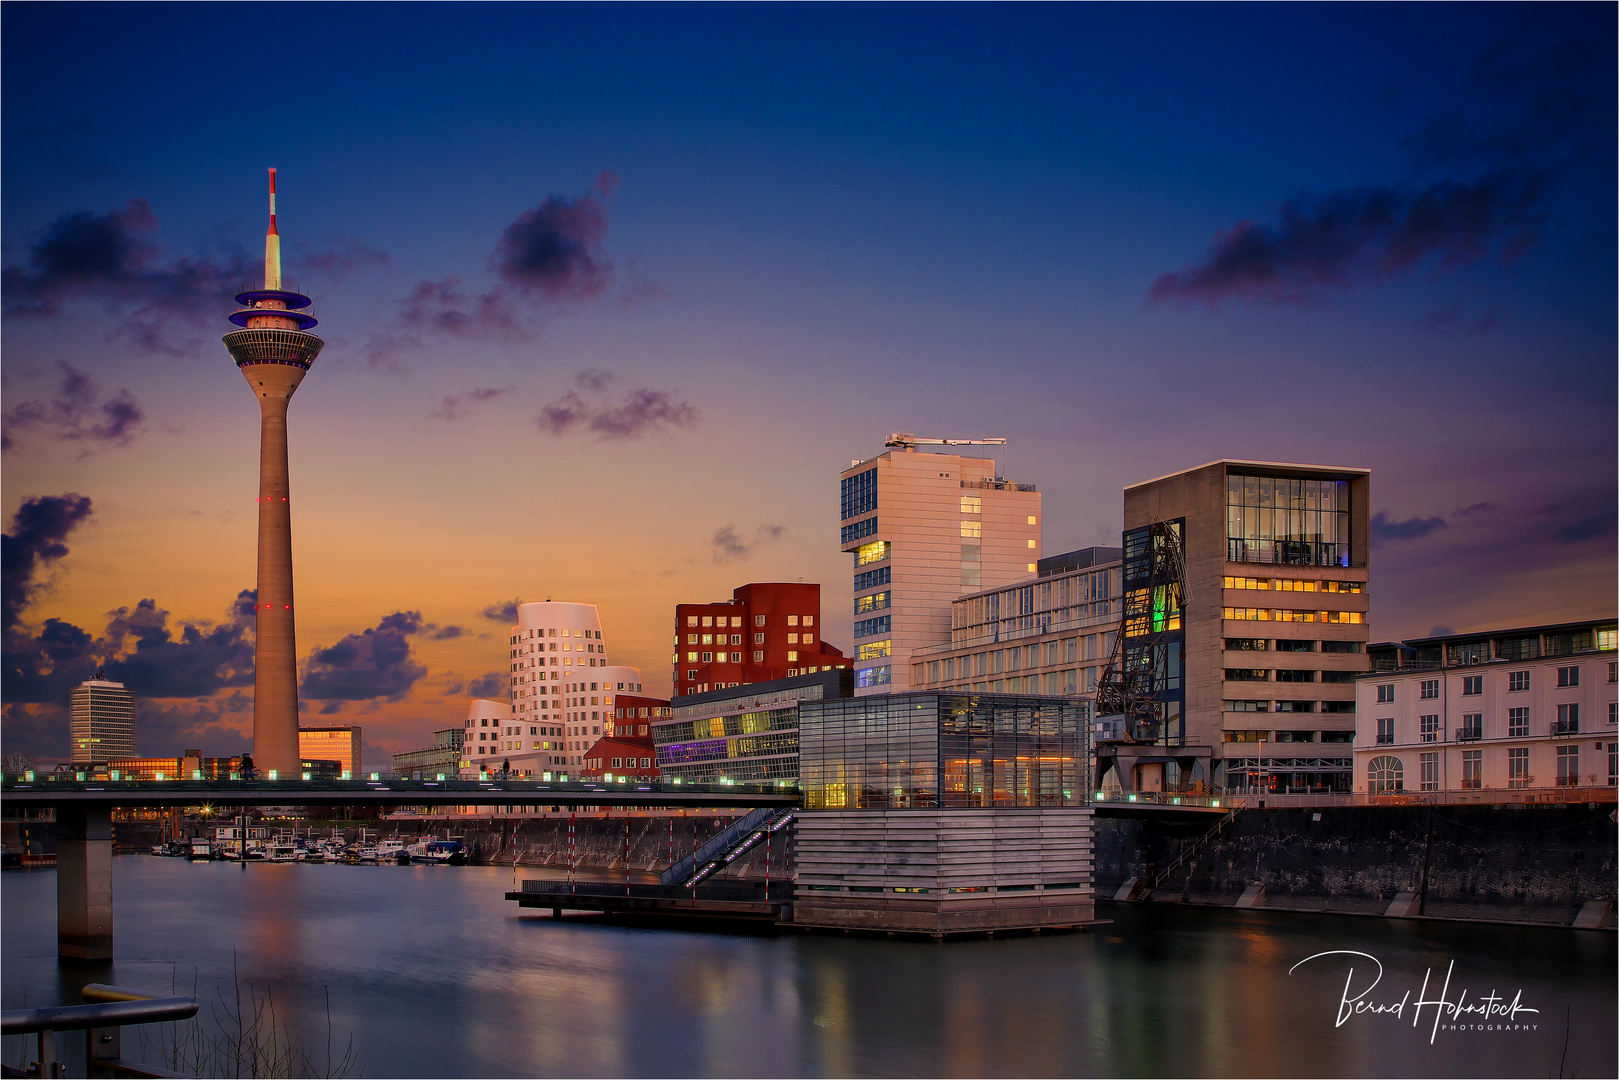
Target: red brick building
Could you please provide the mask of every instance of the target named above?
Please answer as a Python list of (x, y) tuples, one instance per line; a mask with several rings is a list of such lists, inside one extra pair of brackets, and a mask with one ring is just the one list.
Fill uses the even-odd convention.
[(608, 736), (598, 740), (584, 755), (581, 776), (583, 780), (605, 781), (610, 775), (613, 783), (624, 777), (626, 783), (657, 781), (660, 777), (652, 737), (630, 737)]
[(735, 589), (732, 600), (715, 604), (677, 604), (673, 660), (674, 695), (692, 694), (852, 666), (852, 660), (821, 639), (820, 585), (799, 583), (751, 583)]
[(604, 731), (607, 736), (636, 737), (650, 737), (650, 724), (660, 719), (667, 719), (671, 714), (669, 700), (619, 693), (613, 699), (614, 707), (609, 716)]

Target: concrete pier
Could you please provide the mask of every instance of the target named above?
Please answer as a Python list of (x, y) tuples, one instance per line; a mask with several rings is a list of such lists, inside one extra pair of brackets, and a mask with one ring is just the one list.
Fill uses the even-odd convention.
[(58, 808), (57, 829), (58, 957), (64, 960), (110, 960), (113, 956), (112, 831), (110, 808), (67, 806)]

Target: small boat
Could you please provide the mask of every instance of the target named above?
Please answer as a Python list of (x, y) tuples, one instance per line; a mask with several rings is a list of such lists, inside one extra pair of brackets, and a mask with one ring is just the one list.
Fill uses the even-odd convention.
[(377, 862), (393, 862), (409, 863), (409, 854), (403, 842), (396, 837), (379, 841), (375, 849)]
[(209, 860), (213, 859), (212, 844), (204, 837), (193, 837), (189, 842), (187, 857), (193, 860)]
[(410, 858), (412, 863), (443, 865), (464, 865), (466, 860), (466, 850), (460, 842), (451, 841), (428, 840), (410, 847)]
[(282, 843), (275, 843), (266, 848), (262, 857), (266, 862), (296, 862), (299, 858), (299, 851), (294, 845)]

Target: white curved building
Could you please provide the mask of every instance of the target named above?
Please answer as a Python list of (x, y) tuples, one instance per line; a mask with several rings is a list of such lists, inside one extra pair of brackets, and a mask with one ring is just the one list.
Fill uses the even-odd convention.
[(486, 762), (499, 759), (490, 757), (499, 753), (503, 740), (502, 734), (510, 725), (511, 712), (507, 703), (489, 699), (478, 698), (470, 703), (465, 723), (465, 732), (462, 745), (462, 770), (475, 772)]
[(496, 716), (475, 703), (468, 716), (468, 733), (463, 745), (462, 770), (470, 774), (509, 767), (512, 772), (547, 779), (562, 779), (578, 773), (584, 753), (609, 726), (615, 693), (641, 693), (639, 669), (611, 664), (596, 605), (546, 601), (518, 605), (518, 622), (509, 629), (510, 665), (509, 701), (495, 728), (501, 734), (486, 740), (474, 739), (473, 726), (495, 722)]

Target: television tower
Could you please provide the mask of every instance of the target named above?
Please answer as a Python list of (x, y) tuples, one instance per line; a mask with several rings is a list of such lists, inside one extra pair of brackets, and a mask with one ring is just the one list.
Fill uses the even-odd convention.
[(283, 287), (275, 201), (275, 168), (269, 169), (269, 225), (266, 238), (263, 288), (246, 290), (234, 297), (240, 308), (228, 317), (239, 328), (221, 339), (258, 398), (261, 415), (261, 436), (259, 489), (253, 764), (266, 776), (274, 769), (283, 780), (297, 778), (300, 763), (287, 429), (286, 418), (290, 399), (323, 347), (324, 340), (307, 332), (318, 320), (302, 310), (312, 304), (311, 298)]

